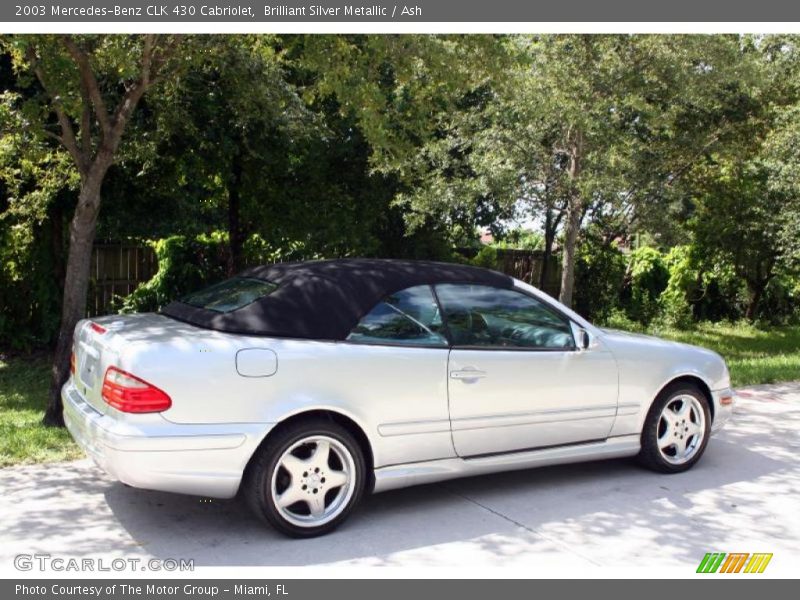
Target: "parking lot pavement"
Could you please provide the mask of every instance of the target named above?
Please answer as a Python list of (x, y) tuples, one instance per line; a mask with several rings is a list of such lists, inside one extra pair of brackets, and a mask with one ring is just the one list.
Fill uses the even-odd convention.
[(740, 389), (732, 422), (713, 438), (702, 461), (690, 472), (665, 477), (642, 469), (630, 460), (605, 461), (493, 475), (389, 492), (370, 497), (341, 529), (326, 537), (301, 541), (285, 539), (256, 521), (238, 500), (205, 502), (193, 497), (138, 490), (110, 481), (87, 460), (66, 463), (0, 469), (0, 567), (9, 568), (16, 553), (45, 553), (61, 557), (123, 557), (192, 558), (197, 566), (225, 566), (339, 564), (409, 566), (531, 566), (544, 570), (548, 564), (607, 566), (654, 563), (664, 566), (696, 566), (706, 551), (774, 552), (773, 564), (782, 560), (797, 562), (800, 545), (800, 382)]

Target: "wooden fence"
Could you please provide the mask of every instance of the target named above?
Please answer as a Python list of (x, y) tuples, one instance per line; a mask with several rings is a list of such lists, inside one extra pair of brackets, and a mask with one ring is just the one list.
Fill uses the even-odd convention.
[(144, 245), (126, 244), (98, 244), (93, 248), (90, 282), (87, 305), (87, 316), (105, 315), (113, 310), (111, 304), (114, 296), (127, 296), (140, 284), (151, 279), (157, 270), (157, 260), (152, 248)]
[[(540, 251), (506, 249), (498, 251), (498, 270), (539, 288), (541, 274), (544, 263), (544, 253)], [(551, 255), (545, 280), (541, 287), (544, 292), (555, 297), (559, 296), (561, 273), (560, 264), (555, 256)]]
[[(551, 296), (558, 297), (560, 289), (561, 270), (559, 261), (556, 257), (551, 255), (544, 284), (540, 286), (541, 273), (544, 262), (544, 251), (509, 249), (497, 249), (497, 262), (496, 269), (518, 279), (538, 287)], [(459, 248), (458, 252), (467, 258), (472, 258), (477, 255), (478, 250), (471, 248)]]
[[(153, 250), (150, 246), (131, 244), (96, 244), (93, 251), (90, 285), (87, 306), (87, 316), (107, 314), (113, 310), (112, 301), (115, 296), (124, 297), (131, 293), (137, 286), (153, 277), (158, 269), (157, 260)], [(498, 261), (497, 269), (512, 276), (538, 287), (544, 258), (542, 251), (499, 249), (497, 253)], [(558, 296), (560, 281), (560, 266), (556, 257), (551, 257), (547, 277), (542, 290), (553, 296)], [(478, 252), (472, 249), (461, 249), (459, 253), (470, 258)]]

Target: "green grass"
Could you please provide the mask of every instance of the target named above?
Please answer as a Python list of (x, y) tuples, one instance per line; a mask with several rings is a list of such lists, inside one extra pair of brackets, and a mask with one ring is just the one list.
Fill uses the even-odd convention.
[(21, 464), (59, 461), (75, 459), (84, 456), (66, 430), (62, 428), (44, 427), (41, 422), (47, 398), (50, 371), (48, 358), (43, 356), (7, 357), (0, 355), (0, 467)]
[[(81, 457), (82, 453), (74, 443), (65, 429), (49, 428), (41, 425), (49, 381), (49, 361), (45, 356), (21, 357), (4, 357), (0, 354), (0, 467), (18, 464), (61, 461)], [(800, 380), (800, 325), (761, 330), (747, 324), (702, 323), (690, 330), (654, 328), (647, 333), (674, 340), (710, 348), (721, 354), (729, 365), (733, 385), (737, 386), (795, 380)], [(628, 323), (613, 323), (617, 327), (621, 326), (633, 329), (636, 325)]]
[(694, 328), (686, 331), (666, 328), (652, 328), (648, 333), (677, 341), (705, 347), (714, 350), (724, 357), (729, 367), (733, 387), (738, 387), (755, 384), (800, 380), (800, 326), (777, 327), (764, 330), (745, 323), (700, 323)]

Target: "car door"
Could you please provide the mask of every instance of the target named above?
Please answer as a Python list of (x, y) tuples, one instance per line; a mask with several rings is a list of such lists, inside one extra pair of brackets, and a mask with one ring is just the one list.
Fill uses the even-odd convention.
[(376, 466), (454, 457), (454, 451), (451, 438), (447, 394), (447, 364), (449, 353), (449, 343), (443, 331), (442, 317), (430, 285), (420, 285), (391, 293), (364, 315), (348, 336), (345, 344), (338, 345), (337, 356), (319, 368), (332, 370), (326, 382), (337, 381), (340, 388), (336, 394), (348, 397), (357, 407), (375, 443), (373, 449)]
[(435, 287), (452, 345), (448, 362), (448, 397), (453, 442), (458, 456), (467, 457), (548, 447), (605, 439), (611, 430), (616, 413), (618, 389), (617, 365), (612, 355), (598, 344), (586, 349), (579, 349), (575, 342), (574, 326), (569, 319), (542, 300), (516, 290), (464, 284), (444, 284)]

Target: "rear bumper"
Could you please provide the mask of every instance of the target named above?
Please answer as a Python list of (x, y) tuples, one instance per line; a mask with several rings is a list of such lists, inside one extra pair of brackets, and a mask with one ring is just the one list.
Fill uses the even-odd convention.
[(273, 424), (175, 424), (167, 421), (157, 414), (124, 416), (124, 419), (101, 414), (85, 401), (70, 379), (61, 390), (66, 426), (77, 443), (111, 477), (134, 487), (156, 490), (221, 498), (231, 498), (236, 494), (246, 465), (255, 450), (271, 428)]
[[(733, 406), (735, 399), (735, 393), (729, 388), (724, 389), (711, 392), (714, 406), (714, 415), (711, 430), (712, 435), (721, 430), (730, 419), (733, 413)], [(723, 404), (724, 399), (730, 398), (730, 403)]]

